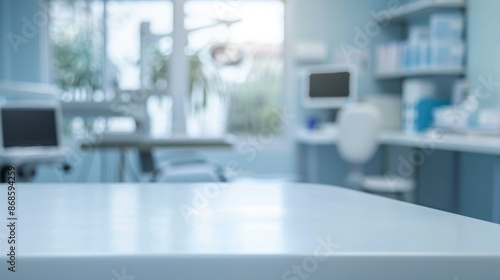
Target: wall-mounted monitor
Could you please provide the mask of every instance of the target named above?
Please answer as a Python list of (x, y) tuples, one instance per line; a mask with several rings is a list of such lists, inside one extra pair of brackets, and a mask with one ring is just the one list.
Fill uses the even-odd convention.
[(303, 80), (303, 101), (305, 106), (311, 108), (322, 108), (326, 109), (342, 107), (349, 100), (357, 100), (357, 74), (353, 66), (345, 65), (330, 65), (328, 66), (316, 66), (305, 69)]

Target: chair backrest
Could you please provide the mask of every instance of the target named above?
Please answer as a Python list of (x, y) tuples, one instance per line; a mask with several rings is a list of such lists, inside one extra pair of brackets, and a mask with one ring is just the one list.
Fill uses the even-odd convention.
[(345, 160), (351, 164), (364, 164), (370, 160), (376, 152), (378, 145), (378, 141), (377, 139), (380, 127), (381, 119), (380, 114), (374, 106), (367, 104), (354, 104), (344, 108), (340, 111), (338, 120), (339, 126), (339, 140), (337, 146), (340, 154)]

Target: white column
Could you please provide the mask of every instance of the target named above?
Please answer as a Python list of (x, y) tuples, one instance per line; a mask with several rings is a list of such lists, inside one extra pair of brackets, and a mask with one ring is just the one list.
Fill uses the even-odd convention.
[(173, 99), (172, 126), (173, 135), (186, 135), (185, 106), (186, 98), (189, 88), (189, 61), (187, 56), (185, 53), (185, 48), (187, 44), (187, 34), (184, 27), (184, 19), (185, 15), (184, 10), (184, 0), (173, 0), (174, 14), (174, 27), (172, 35), (173, 41), (173, 51), (170, 61), (169, 86), (169, 91)]
[(101, 60), (102, 66), (102, 74), (101, 76), (102, 80), (103, 92), (105, 93), (112, 88), (112, 85), (108, 83), (109, 81), (109, 77), (108, 72), (109, 74), (108, 53), (108, 12), (107, 10), (108, 2), (107, 0), (103, 0), (103, 18), (102, 33), (103, 45), (102, 45), (104, 52), (103, 50), (102, 62)]
[[(292, 112), (296, 116), (297, 108), (297, 90), (296, 83), (297, 73), (295, 70), (295, 52), (294, 54), (295, 39), (293, 36), (293, 27), (294, 23), (293, 20), (294, 4), (295, 2), (291, 0), (285, 0), (284, 3), (285, 17), (283, 50), (284, 48), (284, 67), (283, 65), (284, 77), (284, 110), (283, 115)], [(296, 126), (291, 123), (285, 123), (285, 131), (284, 131), (286, 142), (289, 147), (293, 146), (294, 137)]]

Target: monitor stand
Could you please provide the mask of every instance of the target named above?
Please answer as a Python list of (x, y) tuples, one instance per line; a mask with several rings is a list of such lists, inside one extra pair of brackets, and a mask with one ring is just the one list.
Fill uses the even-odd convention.
[(319, 124), (319, 130), (318, 132), (325, 135), (337, 135), (338, 130), (338, 126), (337, 119), (339, 109), (328, 109), (326, 115), (326, 120)]
[(336, 123), (337, 121), (338, 113), (340, 109), (328, 109), (327, 112), (327, 117), (328, 121), (326, 122), (332, 123)]

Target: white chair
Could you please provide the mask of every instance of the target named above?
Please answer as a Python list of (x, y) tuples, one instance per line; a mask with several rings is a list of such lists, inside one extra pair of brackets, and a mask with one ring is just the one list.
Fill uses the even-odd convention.
[(368, 104), (354, 104), (342, 109), (339, 114), (339, 139), (337, 147), (342, 158), (351, 164), (351, 170), (347, 177), (347, 181), (350, 186), (368, 192), (407, 201), (411, 201), (411, 196), (415, 188), (415, 184), (413, 180), (400, 177), (388, 176), (367, 176), (363, 175), (363, 166), (373, 157), (377, 150), (378, 146), (378, 136), (380, 128), (381, 119), (380, 114), (376, 108)]

